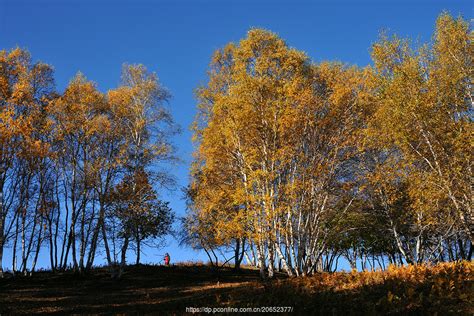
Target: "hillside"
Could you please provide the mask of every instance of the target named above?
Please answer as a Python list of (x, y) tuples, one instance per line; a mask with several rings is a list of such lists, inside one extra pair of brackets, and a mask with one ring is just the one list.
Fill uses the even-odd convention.
[(112, 280), (105, 268), (99, 268), (86, 276), (79, 276), (71, 273), (53, 274), (49, 272), (40, 272), (29, 278), (18, 277), (0, 280), (0, 314), (62, 314), (66, 313), (85, 314), (119, 314), (170, 312), (174, 314), (184, 314), (187, 307), (231, 307), (292, 306), (295, 314), (407, 314), (432, 313), (445, 314), (472, 314), (474, 297), (473, 271), (474, 266), (471, 262), (432, 266), (393, 268), (383, 272), (341, 272), (332, 274), (322, 273), (310, 277), (289, 279), (282, 275), (271, 281), (260, 282), (257, 271), (247, 268), (238, 273), (227, 267), (217, 275), (209, 267), (200, 265), (158, 266), (130, 266), (121, 280)]

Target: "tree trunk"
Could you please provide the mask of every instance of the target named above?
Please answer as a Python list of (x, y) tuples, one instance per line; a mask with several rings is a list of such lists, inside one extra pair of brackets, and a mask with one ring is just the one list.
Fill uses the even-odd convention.
[(286, 259), (281, 250), (279, 245), (275, 244), (275, 249), (279, 258), (281, 265), (282, 263), (283, 269), (288, 275), (288, 276), (293, 277), (294, 275), (294, 274)]
[(269, 278), (273, 278), (274, 276), (274, 264), (275, 260), (274, 255), (274, 249), (273, 245), (269, 244), (268, 247), (269, 254), (268, 271), (268, 276)]
[(127, 235), (124, 239), (124, 243), (121, 250), (121, 259), (120, 268), (118, 276), (119, 278), (122, 276), (124, 268), (126, 264), (126, 254), (128, 247), (129, 242), (129, 238)]
[(42, 236), (43, 224), (42, 226), (40, 222), (40, 228), (39, 232), (38, 241), (36, 247), (36, 252), (33, 260), (31, 269), (30, 273), (30, 277), (32, 275), (35, 269), (37, 261), (41, 247), (42, 240)]
[(76, 250), (76, 238), (74, 230), (76, 228), (73, 228), (72, 232), (71, 230), (71, 235), (72, 241), (71, 239), (72, 255), (74, 271), (76, 271), (78, 270), (78, 266)]
[(137, 246), (136, 253), (136, 265), (139, 265), (140, 263), (141, 246), (141, 242), (139, 236), (137, 236), (136, 239)]
[(259, 244), (257, 244), (257, 258), (259, 265), (259, 270), (260, 276), (263, 280), (264, 279), (266, 278), (265, 271), (266, 266), (265, 262), (265, 258), (263, 252), (263, 247)]
[(108, 243), (106, 231), (104, 223), (102, 226), (102, 233), (103, 237), (104, 245), (105, 250), (108, 263), (108, 265), (112, 265), (112, 257), (111, 259), (110, 249)]
[(2, 211), (2, 202), (0, 199), (0, 278), (3, 278), (3, 260), (4, 242), (5, 238), (4, 233), (4, 226), (5, 220)]
[(258, 262), (257, 257), (254, 250), (254, 246), (252, 242), (251, 241), (249, 247), (251, 251), (252, 260), (252, 264), (256, 267), (258, 267)]
[(54, 259), (54, 251), (55, 249), (53, 243), (52, 221), (48, 216), (48, 225), (49, 239), (48, 237), (50, 252), (49, 250), (50, 263), (52, 272), (55, 272), (56, 268), (56, 265)]
[[(99, 237), (99, 233), (102, 231), (104, 238), (104, 243), (108, 243), (103, 232), (104, 225), (105, 209), (104, 204), (100, 201), (99, 200), (100, 204), (99, 216), (98, 221), (96, 226), (94, 229), (92, 236), (90, 250), (87, 262), (87, 265), (86, 269), (88, 270), (92, 267), (95, 256), (96, 251)], [(108, 249), (108, 244), (106, 247), (105, 246), (107, 255), (108, 265), (111, 265), (110, 253)]]
[(18, 236), (18, 231), (19, 227), (18, 220), (19, 222), (19, 218), (17, 215), (16, 222), (15, 237), (13, 245), (12, 262), (12, 272), (14, 276), (15, 274), (17, 269), (16, 260), (16, 255)]
[[(234, 259), (234, 269), (236, 270), (240, 270), (240, 267), (243, 256), (244, 248), (244, 244), (242, 247), (242, 254), (240, 250), (241, 246), (240, 247), (241, 242), (240, 238), (237, 238), (235, 242)], [(243, 245), (245, 242), (246, 241), (243, 241)]]

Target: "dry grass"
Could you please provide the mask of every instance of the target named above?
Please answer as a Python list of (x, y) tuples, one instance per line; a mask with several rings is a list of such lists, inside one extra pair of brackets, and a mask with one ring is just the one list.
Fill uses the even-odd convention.
[(87, 276), (81, 276), (70, 273), (54, 274), (47, 272), (38, 273), (32, 277), (0, 280), (0, 314), (131, 314), (161, 313), (184, 314), (186, 307), (227, 307), (292, 306), (297, 314), (432, 314), (473, 314), (473, 262), (453, 263), (429, 267), (425, 266), (397, 268), (376, 272), (323, 273), (303, 278), (289, 279), (280, 274), (276, 280), (261, 282), (258, 277), (258, 270), (244, 269), (238, 273), (226, 267), (217, 276), (209, 266), (202, 264), (187, 264), (169, 267), (157, 266), (130, 266), (121, 280), (112, 280), (104, 267), (97, 269)]

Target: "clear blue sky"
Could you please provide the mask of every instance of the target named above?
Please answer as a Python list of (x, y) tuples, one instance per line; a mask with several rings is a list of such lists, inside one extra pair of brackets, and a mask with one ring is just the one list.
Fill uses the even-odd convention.
[[(231, 41), (237, 41), (245, 36), (250, 27), (259, 27), (275, 31), (291, 46), (304, 51), (315, 61), (336, 60), (363, 66), (370, 63), (369, 49), (382, 29), (425, 41), (430, 39), (437, 15), (444, 9), (455, 15), (462, 14), (467, 20), (472, 17), (472, 5), (470, 1), (383, 1), (257, 1), (210, 1), (200, 0), (154, 1), (30, 0), (0, 0), (0, 49), (8, 49), (17, 46), (29, 49), (34, 59), (54, 65), (57, 88), (62, 91), (72, 76), (79, 70), (98, 84), (100, 90), (105, 91), (119, 84), (121, 63), (142, 63), (157, 74), (173, 96), (169, 105), (176, 120), (183, 128), (183, 133), (174, 139), (184, 163), (172, 168), (180, 186), (185, 186), (188, 181), (188, 169), (192, 151), (191, 134), (188, 129), (195, 113), (195, 102), (193, 91), (197, 86), (206, 82), (206, 71), (212, 52)], [(170, 252), (173, 261), (206, 259), (205, 255), (186, 248), (180, 248), (170, 237), (169, 245), (162, 250), (148, 252), (142, 257), (145, 262), (157, 261), (157, 253)], [(180, 189), (165, 195), (178, 215), (184, 215), (184, 203)], [(4, 260), (8, 267), (11, 260), (7, 249)], [(48, 266), (48, 261), (43, 257), (39, 265)]]

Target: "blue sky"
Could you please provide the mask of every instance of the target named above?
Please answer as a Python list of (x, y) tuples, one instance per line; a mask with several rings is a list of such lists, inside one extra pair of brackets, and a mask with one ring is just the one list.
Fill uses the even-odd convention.
[[(382, 29), (423, 41), (430, 40), (436, 17), (444, 10), (469, 20), (472, 16), (473, 7), (470, 1), (294, 1), (206, 1), (202, 0), (188, 1), (118, 1), (0, 0), (0, 49), (8, 49), (18, 46), (29, 49), (34, 59), (54, 65), (57, 89), (61, 92), (78, 70), (98, 84), (100, 90), (105, 91), (119, 84), (121, 63), (143, 63), (150, 71), (155, 71), (173, 96), (169, 105), (177, 123), (183, 128), (183, 133), (174, 139), (183, 163), (171, 168), (181, 187), (188, 183), (188, 168), (193, 148), (189, 128), (195, 113), (194, 89), (206, 81), (206, 71), (213, 51), (232, 41), (239, 41), (251, 27), (259, 27), (271, 30), (281, 36), (291, 46), (304, 51), (315, 61), (334, 60), (364, 66), (370, 63), (370, 47)], [(173, 261), (206, 260), (205, 255), (186, 248), (180, 248), (170, 237), (168, 246), (161, 250), (151, 250), (142, 256), (144, 262), (159, 261), (158, 254), (169, 252)], [(178, 215), (184, 215), (184, 203), (180, 189), (164, 195)], [(10, 262), (10, 251), (6, 250), (4, 261), (8, 266)], [(41, 258), (40, 266), (48, 266), (45, 255)]]

